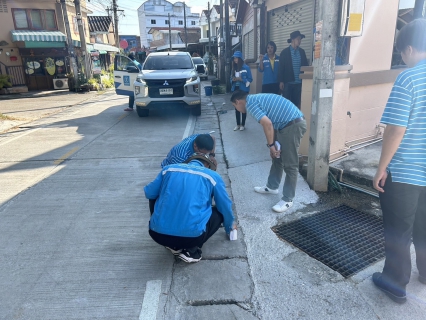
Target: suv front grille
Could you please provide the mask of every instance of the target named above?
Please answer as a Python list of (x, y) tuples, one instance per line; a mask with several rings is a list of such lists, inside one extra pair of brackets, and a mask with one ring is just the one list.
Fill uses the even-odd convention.
[[(186, 79), (173, 79), (171, 80), (145, 80), (148, 87), (148, 93), (149, 97), (154, 98), (158, 98), (179, 97), (184, 97), (184, 86), (186, 82)], [(166, 89), (168, 88), (173, 89), (173, 94), (167, 95), (160, 95), (160, 89)]]

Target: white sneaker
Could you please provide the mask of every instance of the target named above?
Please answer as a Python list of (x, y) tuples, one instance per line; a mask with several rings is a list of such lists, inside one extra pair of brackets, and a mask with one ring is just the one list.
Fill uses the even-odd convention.
[(238, 125), (232, 130), (235, 131), (240, 130), (240, 126)]
[(272, 207), (272, 210), (278, 213), (280, 213), (284, 212), (293, 206), (293, 201), (287, 202), (283, 200), (280, 200), (277, 204)]
[(244, 125), (243, 127), (242, 125), (239, 129), (240, 131), (244, 131), (245, 129)]
[(263, 187), (254, 187), (254, 191), (258, 193), (267, 194), (278, 194), (278, 189), (271, 189), (265, 186), (261, 186)]

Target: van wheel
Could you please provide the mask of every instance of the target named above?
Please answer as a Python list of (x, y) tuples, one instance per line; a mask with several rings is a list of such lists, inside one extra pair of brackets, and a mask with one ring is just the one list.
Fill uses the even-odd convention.
[(128, 107), (133, 109), (134, 101), (134, 96), (129, 96), (129, 106)]
[(201, 114), (201, 104), (196, 105), (193, 109), (192, 107), (191, 111), (192, 115), (196, 116), (200, 116)]
[(136, 107), (138, 116), (141, 117), (148, 117), (149, 115), (149, 109), (142, 109), (141, 107), (137, 106)]

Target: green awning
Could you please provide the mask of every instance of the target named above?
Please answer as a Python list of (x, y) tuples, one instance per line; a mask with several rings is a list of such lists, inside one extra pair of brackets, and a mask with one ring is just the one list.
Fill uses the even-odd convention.
[(100, 49), (99, 54), (107, 54), (107, 51), (101, 50)]
[(66, 40), (66, 36), (62, 33), (58, 31), (41, 31), (19, 30), (13, 30), (11, 31), (12, 37), (12, 42), (23, 41), (31, 41), (36, 42), (34, 41), (43, 42), (65, 42)]
[(116, 47), (106, 44), (97, 43), (93, 43), (93, 45), (94, 49), (100, 51), (115, 52), (119, 52), (119, 49)]
[(24, 48), (65, 48), (65, 42), (53, 41), (43, 41), (45, 42), (39, 41), (24, 41)]
[(77, 40), (72, 40), (72, 42), (75, 48), (76, 47), (81, 47), (81, 42)]

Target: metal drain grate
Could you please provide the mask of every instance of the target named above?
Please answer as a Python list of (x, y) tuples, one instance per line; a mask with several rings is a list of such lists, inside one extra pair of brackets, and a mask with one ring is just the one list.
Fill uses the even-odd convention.
[(347, 278), (381, 259), (385, 257), (384, 250), (383, 221), (379, 218), (372, 215), (363, 213), (345, 205), (342, 205), (287, 224), (283, 224), (272, 228), (278, 237), (292, 244), (311, 256)]

